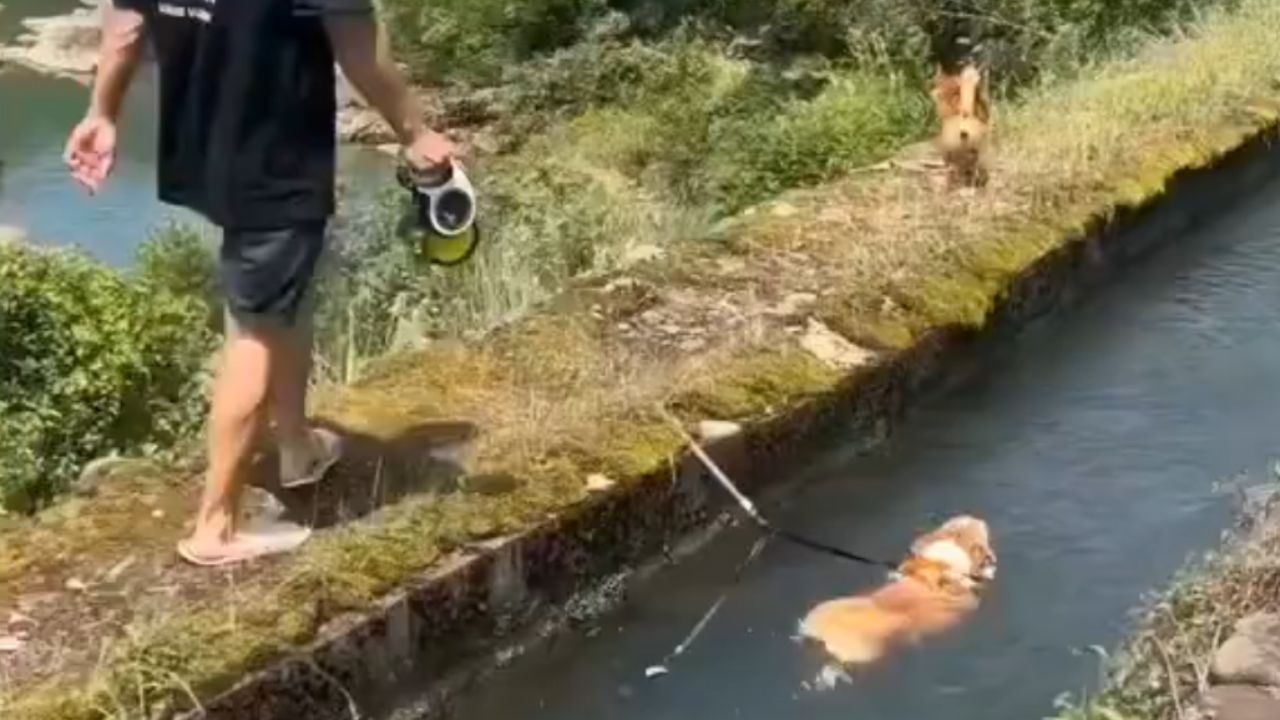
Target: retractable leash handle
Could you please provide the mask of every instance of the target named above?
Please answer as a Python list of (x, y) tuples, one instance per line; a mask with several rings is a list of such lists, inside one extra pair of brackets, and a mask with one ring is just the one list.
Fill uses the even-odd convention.
[(462, 165), (455, 160), (435, 167), (423, 169), (413, 168), (402, 153), (397, 169), (397, 179), (400, 185), (411, 193), (414, 209), (412, 219), (423, 254), (434, 264), (450, 266), (459, 264), (470, 258), (479, 242), (479, 229), (476, 222), (477, 206), (475, 191)]

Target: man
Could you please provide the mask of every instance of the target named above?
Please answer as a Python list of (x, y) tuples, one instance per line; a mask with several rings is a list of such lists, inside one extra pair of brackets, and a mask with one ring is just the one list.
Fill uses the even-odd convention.
[(368, 0), (116, 0), (103, 4), (103, 35), (98, 68), (87, 115), (72, 132), (64, 155), (74, 178), (95, 194), (114, 168), (120, 107), (144, 52), (144, 37), (151, 37), (159, 70), (158, 186), (162, 201), (192, 208), (223, 229), (219, 277), (227, 302), (228, 331), (212, 397), (206, 487), (192, 535), (178, 544), (180, 556), (199, 565), (221, 565), (295, 548), (307, 540), (310, 529), (282, 522), (255, 527), (241, 520), (238, 510), (243, 475), (256, 433), (272, 421), (280, 451), (282, 485), (289, 487), (317, 481), (341, 454), (337, 436), (307, 426), (305, 404), (311, 356), (309, 293), (334, 203), (335, 119), (335, 60), (349, 80), (396, 130), (409, 165), (424, 170), (449, 161), (455, 149), (447, 139), (424, 126), (421, 113), (390, 57), (386, 37)]

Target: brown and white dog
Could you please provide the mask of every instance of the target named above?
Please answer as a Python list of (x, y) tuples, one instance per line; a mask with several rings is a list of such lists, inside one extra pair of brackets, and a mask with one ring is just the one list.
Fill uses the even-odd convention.
[(978, 607), (980, 586), (995, 577), (997, 557), (991, 546), (987, 523), (971, 516), (958, 516), (951, 519), (934, 531), (917, 539), (911, 546), (911, 555), (899, 566), (898, 577), (870, 594), (831, 600), (815, 606), (801, 622), (801, 637), (819, 642), (831, 657), (842, 666), (873, 664), (896, 646), (914, 642), (926, 636), (943, 632), (957, 625)]
[(986, 156), (991, 122), (991, 106), (985, 74), (976, 65), (966, 64), (957, 73), (949, 74), (939, 69), (935, 77), (932, 93), (941, 127), (934, 141), (949, 170), (951, 178), (970, 186), (984, 185), (987, 180)]

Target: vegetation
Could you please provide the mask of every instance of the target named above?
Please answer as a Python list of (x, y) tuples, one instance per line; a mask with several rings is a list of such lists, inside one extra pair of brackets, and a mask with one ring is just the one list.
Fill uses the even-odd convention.
[(706, 234), (715, 223), (790, 189), (810, 186), (874, 163), (930, 133), (931, 111), (925, 90), (932, 73), (931, 42), (959, 26), (980, 38), (1002, 96), (1008, 100), (1092, 62), (1125, 53), (1156, 32), (1170, 30), (1215, 3), (1208, 0), (1060, 0), (1034, 4), (1016, 0), (802, 0), (654, 2), (650, 0), (383, 0), (400, 56), (430, 90), (452, 99), (449, 124), (487, 149), (475, 156), (486, 242), (470, 267), (446, 270), (417, 269), (393, 231), (404, 198), (390, 196), (379, 209), (355, 211), (339, 234), (341, 287), (324, 324), (326, 363), (334, 380), (355, 378), (369, 358), (426, 338), (480, 333), (515, 318), (575, 278), (611, 270)]
[[(808, 0), (679, 0), (384, 0), (382, 6), (402, 56), (420, 81), (484, 109), (482, 126), (464, 127), (496, 148), (476, 157), (486, 242), (469, 266), (445, 270), (421, 267), (396, 229), (407, 199), (394, 192), (372, 207), (349, 208), (335, 233), (337, 251), (325, 271), (320, 312), (320, 367), (325, 381), (353, 381), (372, 358), (434, 337), (475, 335), (510, 321), (577, 278), (609, 271), (706, 235), (714, 223), (792, 188), (809, 186), (875, 162), (928, 133), (931, 114), (925, 93), (932, 39), (957, 21), (982, 39), (1000, 85), (1011, 98), (1037, 77), (1069, 74), (1089, 59), (1110, 56), (1144, 34), (1185, 20), (1206, 3), (1189, 0), (932, 1)], [(0, 376), (0, 415), (11, 429), (4, 434), (0, 491), (5, 507), (34, 509), (68, 486), (84, 460), (168, 443), (194, 428), (201, 404), (195, 379), (222, 318), (214, 298), (213, 259), (198, 237), (178, 227), (158, 234), (139, 257), (139, 279), (121, 279), (74, 256), (5, 251), (4, 326), (4, 374)], [(208, 304), (203, 321), (184, 332), (201, 302)]]
[(0, 459), (0, 507), (26, 511), (35, 510), (69, 487), (87, 461), (112, 453), (129, 453), (170, 446), (187, 435), (201, 421), (204, 407), (202, 373), (212, 348), (213, 336), (204, 321), (205, 305), (167, 285), (159, 272), (172, 254), (164, 237), (146, 251), (139, 276), (127, 279), (74, 253), (40, 251), (16, 245), (0, 245)]

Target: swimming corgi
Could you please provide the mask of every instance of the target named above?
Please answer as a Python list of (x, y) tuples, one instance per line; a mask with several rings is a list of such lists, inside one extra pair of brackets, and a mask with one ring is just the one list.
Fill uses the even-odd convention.
[(915, 642), (924, 637), (947, 631), (961, 622), (979, 606), (979, 588), (995, 577), (997, 558), (991, 545), (987, 523), (967, 515), (951, 519), (934, 531), (917, 539), (911, 546), (911, 554), (900, 566), (894, 579), (872, 593), (827, 601), (813, 608), (800, 624), (800, 636), (821, 644), (832, 659), (843, 666), (871, 664), (880, 659), (895, 646)]

